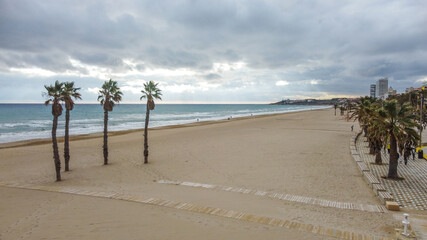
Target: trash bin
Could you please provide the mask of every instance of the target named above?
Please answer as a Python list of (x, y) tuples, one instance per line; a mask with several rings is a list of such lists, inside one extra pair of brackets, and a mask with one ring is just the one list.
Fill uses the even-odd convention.
[(421, 148), (418, 152), (418, 157), (419, 159), (423, 159), (423, 151)]

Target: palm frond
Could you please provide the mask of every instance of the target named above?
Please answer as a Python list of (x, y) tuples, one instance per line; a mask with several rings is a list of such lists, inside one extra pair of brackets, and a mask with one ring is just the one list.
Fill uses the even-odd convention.
[(102, 86), (102, 90), (99, 90), (98, 101), (100, 101), (101, 105), (103, 105), (105, 110), (110, 111), (112, 111), (114, 106), (115, 106), (115, 103), (119, 103), (122, 99), (122, 97), (123, 93), (121, 92), (117, 82), (110, 79), (109, 81), (105, 81)]

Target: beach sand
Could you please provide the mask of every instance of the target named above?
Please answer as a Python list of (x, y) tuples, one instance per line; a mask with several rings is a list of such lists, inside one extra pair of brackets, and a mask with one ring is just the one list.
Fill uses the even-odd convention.
[[(321, 206), (314, 204), (276, 199), (270, 197), (214, 189), (158, 183), (162, 180), (199, 183), (233, 187), (365, 205), (382, 205), (362, 177), (350, 154), (349, 139), (355, 132), (350, 132), (350, 126), (354, 124), (334, 115), (334, 109), (319, 110), (264, 116), (205, 123), (201, 122), (187, 125), (149, 129), (149, 164), (143, 164), (143, 131), (130, 131), (112, 134), (109, 138), (109, 166), (103, 166), (102, 147), (102, 136), (98, 134), (87, 136), (74, 136), (70, 144), (71, 150), (70, 172), (62, 172), (63, 181), (54, 183), (55, 177), (51, 143), (30, 141), (0, 145), (0, 182), (75, 189), (153, 198), (218, 208), (337, 230), (384, 237), (394, 237), (394, 228), (400, 225), (390, 212), (372, 212)], [(0, 239), (336, 239), (332, 237), (307, 231), (218, 216), (186, 210), (136, 202), (72, 194), (5, 187), (0, 187)]]

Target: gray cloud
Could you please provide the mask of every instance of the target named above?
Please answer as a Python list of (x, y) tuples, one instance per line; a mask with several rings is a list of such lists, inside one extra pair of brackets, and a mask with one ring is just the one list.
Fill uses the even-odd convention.
[(209, 73), (211, 74), (204, 75), (203, 78), (207, 80), (215, 80), (223, 78), (221, 76), (221, 75), (213, 73)]
[[(262, 90), (273, 92), (275, 76), (289, 82), (313, 79), (325, 80), (314, 89), (336, 94), (341, 93), (358, 95), (367, 93), (368, 84), (383, 76), (387, 76), (396, 81), (395, 87), (402, 89), (427, 76), (427, 25), (427, 1), (358, 1), (354, 2), (296, 1), (188, 1), (184, 0), (170, 1), (85, 1), (78, 4), (74, 1), (0, 0), (0, 71), (6, 73), (12, 68), (40, 68), (61, 74), (68, 70), (87, 74), (87, 69), (73, 65), (69, 59), (77, 60), (84, 64), (106, 68), (116, 73), (124, 73), (133, 68), (125, 63), (124, 59), (134, 59), (137, 63), (136, 69), (143, 70), (150, 68), (178, 69), (183, 68), (201, 73), (190, 81), (197, 82), (214, 80), (226, 87), (231, 85), (246, 86), (245, 82), (251, 81), (270, 86)], [(213, 71), (214, 63), (230, 63), (243, 61), (250, 70), (264, 72), (256, 76), (229, 77), (223, 73)]]

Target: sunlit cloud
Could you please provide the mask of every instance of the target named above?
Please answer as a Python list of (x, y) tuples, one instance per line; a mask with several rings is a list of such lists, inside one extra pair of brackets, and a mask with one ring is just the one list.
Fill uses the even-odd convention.
[(309, 81), (311, 85), (315, 85), (319, 84), (320, 80), (316, 80), (314, 79)]
[(424, 78), (421, 78), (417, 80), (416, 79), (416, 83), (427, 84), (427, 77), (422, 77)]
[(87, 91), (91, 93), (98, 94), (101, 89), (96, 87), (94, 88), (88, 88)]
[(55, 72), (39, 68), (32, 67), (34, 68), (11, 68), (10, 71), (18, 73), (23, 74), (29, 77), (51, 77), (57, 75)]
[(170, 77), (183, 76), (193, 76), (197, 74), (196, 72), (188, 69), (183, 68), (181, 69), (174, 69), (154, 68), (149, 68), (142, 72), (141, 71), (141, 75), (146, 76), (151, 76), (155, 75), (162, 76)]
[(213, 71), (220, 73), (228, 71), (232, 71), (241, 69), (241, 68), (245, 67), (246, 63), (242, 62), (235, 62), (231, 63), (214, 63), (213, 66)]
[(280, 80), (282, 81), (277, 81), (275, 85), (278, 86), (284, 86), (289, 85), (289, 82), (287, 81)]
[(197, 90), (197, 87), (193, 86), (194, 85), (180, 84), (175, 84), (171, 85), (168, 85), (163, 87), (163, 91), (165, 92), (178, 93), (182, 93), (186, 92), (193, 93)]

